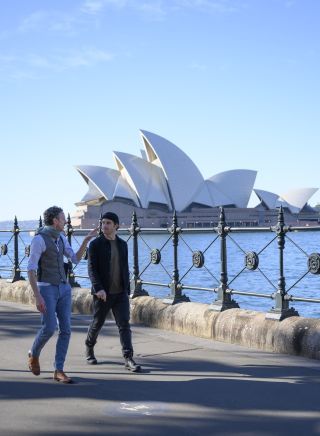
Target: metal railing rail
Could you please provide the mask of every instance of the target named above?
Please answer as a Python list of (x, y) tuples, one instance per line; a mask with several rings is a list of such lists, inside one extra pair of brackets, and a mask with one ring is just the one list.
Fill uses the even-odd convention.
[[(270, 299), (274, 300), (274, 306), (266, 313), (266, 317), (280, 320), (299, 313), (291, 306), (289, 302), (297, 302), (320, 303), (320, 299), (290, 295), (289, 291), (296, 286), (309, 274), (320, 275), (320, 253), (312, 253), (308, 255), (288, 234), (292, 232), (301, 232), (320, 231), (320, 226), (286, 226), (284, 222), (284, 215), (282, 206), (279, 210), (276, 226), (264, 227), (232, 227), (227, 225), (223, 208), (221, 206), (219, 220), (216, 226), (208, 228), (181, 228), (178, 224), (177, 216), (174, 212), (171, 227), (165, 228), (140, 228), (135, 211), (133, 213), (131, 227), (127, 229), (119, 229), (118, 233), (123, 236), (128, 235), (127, 241), (132, 240), (132, 268), (130, 284), (133, 298), (149, 294), (143, 286), (155, 286), (169, 289), (169, 294), (164, 301), (171, 304), (191, 301), (183, 292), (185, 289), (216, 293), (216, 298), (210, 305), (210, 310), (221, 311), (240, 306), (232, 297), (236, 295)], [(11, 271), (11, 277), (9, 281), (25, 280), (21, 273), (26, 272), (21, 266), (22, 262), (30, 255), (30, 246), (24, 242), (20, 235), (24, 232), (31, 232), (35, 230), (20, 230), (16, 216), (11, 230), (0, 230), (0, 234), (5, 233), (11, 233), (11, 237), (4, 243), (0, 245), (0, 271)], [(285, 245), (286, 241), (294, 246), (307, 258), (306, 269), (290, 287), (286, 288), (284, 265)], [(230, 287), (231, 283), (246, 271), (258, 272), (272, 287), (275, 291), (271, 293), (261, 293), (234, 289)], [(244, 250), (238, 242), (231, 235), (235, 233), (249, 233), (252, 232), (270, 232), (275, 235), (257, 252)], [(264, 272), (259, 264), (259, 256), (276, 240), (278, 251), (278, 280), (276, 285)], [(228, 274), (228, 263), (227, 240), (239, 250), (244, 257), (244, 265), (229, 281)], [(213, 280), (217, 283), (216, 287), (199, 286), (183, 282), (193, 268), (204, 268)], [(182, 235), (192, 233), (200, 234), (211, 232), (214, 237), (203, 251), (193, 249)], [(219, 244), (220, 256), (220, 278), (216, 277), (205, 263), (205, 254), (214, 244)], [(169, 282), (164, 282), (144, 279), (143, 276), (151, 265), (159, 265), (169, 278)], [(192, 253), (192, 263), (181, 276), (179, 268), (179, 243)], [(68, 215), (65, 233), (70, 244), (76, 250), (75, 244), (81, 246), (76, 236), (84, 234), (85, 230), (74, 229), (71, 224), (70, 214)], [(69, 261), (66, 266), (68, 280), (72, 287), (80, 286), (76, 279), (89, 277), (82, 274), (77, 274), (77, 268)], [(142, 236), (156, 233), (166, 236), (165, 242), (158, 248), (151, 248), (148, 242)], [(162, 253), (164, 248), (169, 246), (171, 241), (171, 247), (173, 264), (171, 274), (162, 262)], [(150, 258), (146, 265), (141, 268), (139, 253), (140, 244), (144, 244), (150, 252)], [(1, 266), (1, 256), (7, 256), (10, 263), (10, 268)], [(19, 243), (24, 244), (24, 255), (19, 259)], [(9, 248), (11, 248), (14, 256), (10, 257)], [(82, 259), (87, 260), (87, 251)], [(42, 226), (41, 217), (38, 226)], [(100, 218), (100, 234), (101, 232), (101, 216)]]

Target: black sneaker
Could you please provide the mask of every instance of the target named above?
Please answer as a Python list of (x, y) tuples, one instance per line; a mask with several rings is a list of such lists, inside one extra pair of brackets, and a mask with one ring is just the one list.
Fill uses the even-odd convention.
[(132, 372), (140, 372), (141, 370), (141, 366), (135, 363), (135, 361), (131, 358), (133, 357), (127, 357), (129, 358), (125, 358), (125, 368)]
[(86, 357), (87, 363), (93, 365), (97, 364), (97, 360), (94, 354), (94, 348), (86, 345)]

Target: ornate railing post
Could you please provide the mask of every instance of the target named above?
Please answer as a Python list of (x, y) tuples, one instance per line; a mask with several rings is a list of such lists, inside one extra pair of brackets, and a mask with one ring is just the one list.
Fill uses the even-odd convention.
[(229, 293), (227, 293), (228, 287), (227, 260), (227, 250), (226, 239), (228, 232), (225, 219), (225, 215), (223, 207), (220, 207), (220, 212), (219, 221), (217, 229), (220, 239), (220, 285), (217, 291), (217, 298), (210, 306), (211, 310), (219, 311), (223, 311), (227, 309), (234, 308), (239, 308), (238, 303), (234, 301)]
[(180, 282), (179, 276), (178, 261), (178, 250), (179, 236), (181, 229), (178, 224), (176, 212), (175, 210), (173, 216), (172, 225), (170, 231), (172, 235), (173, 251), (173, 265), (172, 280), (170, 284), (170, 293), (166, 299), (164, 299), (164, 302), (172, 304), (176, 304), (182, 302), (190, 302), (190, 298), (183, 294), (182, 293), (182, 286)]
[(285, 237), (288, 227), (285, 226), (284, 219), (283, 209), (281, 205), (278, 216), (278, 221), (276, 226), (272, 227), (272, 230), (276, 233), (278, 237), (279, 259), (279, 270), (278, 289), (274, 296), (275, 301), (275, 305), (270, 311), (266, 313), (266, 318), (270, 319), (281, 320), (288, 317), (293, 316), (299, 316), (298, 312), (293, 308), (289, 308), (289, 299), (287, 298), (286, 287), (284, 272), (284, 259)]
[(8, 280), (13, 283), (13, 282), (21, 280), (25, 280), (25, 278), (21, 276), (21, 274), (19, 262), (19, 237), (20, 229), (19, 229), (17, 217), (15, 216), (14, 220), (14, 224), (12, 232), (13, 232), (14, 248), (14, 260), (12, 274), (12, 278)]
[[(72, 261), (68, 259), (68, 261), (64, 263), (67, 279), (69, 283), (72, 288), (77, 287), (81, 287), (79, 283), (76, 282), (73, 270), (73, 266)], [(66, 231), (65, 231), (68, 242), (72, 247), (72, 240), (73, 228), (71, 222), (70, 214), (68, 214), (67, 218)]]
[(100, 237), (102, 234), (102, 211), (100, 214), (99, 220), (99, 224), (98, 229), (99, 227), (98, 234)]
[(139, 274), (139, 263), (138, 240), (138, 235), (140, 231), (140, 228), (138, 224), (135, 210), (132, 215), (132, 221), (131, 225), (130, 230), (133, 240), (133, 271), (132, 278), (130, 282), (130, 289), (132, 293), (133, 291), (131, 298), (135, 298), (141, 296), (149, 296), (148, 292), (143, 289), (142, 286)]

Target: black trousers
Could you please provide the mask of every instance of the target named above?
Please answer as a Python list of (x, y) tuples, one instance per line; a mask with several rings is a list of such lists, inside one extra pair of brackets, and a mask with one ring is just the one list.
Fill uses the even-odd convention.
[(112, 310), (119, 332), (122, 351), (124, 357), (133, 357), (133, 351), (130, 325), (129, 321), (130, 317), (130, 309), (128, 293), (124, 292), (120, 294), (108, 295), (106, 302), (103, 301), (95, 296), (93, 296), (94, 300), (93, 304), (94, 306), (94, 312), (93, 319), (89, 327), (86, 342), (85, 342), (87, 346), (92, 347), (96, 344), (99, 333), (105, 322), (108, 313), (110, 309)]

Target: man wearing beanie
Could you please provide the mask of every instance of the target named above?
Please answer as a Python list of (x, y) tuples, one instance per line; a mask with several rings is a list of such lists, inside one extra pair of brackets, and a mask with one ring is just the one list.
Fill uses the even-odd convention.
[(89, 327), (87, 337), (85, 342), (86, 346), (86, 359), (88, 364), (97, 364), (97, 360), (94, 353), (94, 349), (99, 333), (105, 322), (108, 313), (110, 309), (112, 310), (119, 332), (123, 355), (125, 362), (125, 367), (132, 372), (139, 372), (142, 368), (133, 361), (133, 350), (131, 336), (131, 331), (129, 322), (130, 316), (130, 311), (129, 298), (130, 290), (127, 243), (116, 235), (119, 225), (119, 218), (114, 212), (107, 212), (102, 216), (101, 227), (102, 233), (99, 237), (92, 241), (89, 247), (88, 258), (88, 269), (89, 275), (92, 285), (91, 292), (93, 295), (93, 306), (94, 310), (93, 319)]

